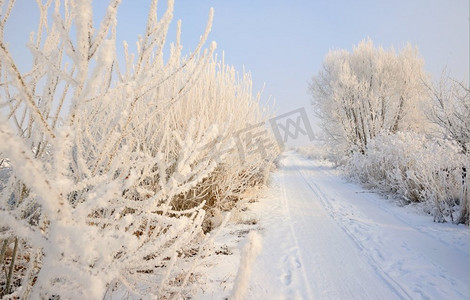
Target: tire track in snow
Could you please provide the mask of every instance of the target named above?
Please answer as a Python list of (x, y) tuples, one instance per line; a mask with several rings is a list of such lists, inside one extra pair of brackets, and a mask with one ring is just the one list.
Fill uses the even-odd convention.
[[(468, 292), (463, 285), (469, 278), (464, 271), (459, 278), (456, 273), (429, 262), (427, 255), (444, 255), (451, 258), (453, 254), (462, 256), (461, 252), (454, 251), (436, 239), (422, 234), (411, 224), (407, 224), (382, 208), (380, 196), (356, 194), (358, 187), (347, 183), (331, 171), (331, 167), (325, 167), (290, 152), (283, 155), (280, 168), (272, 176), (273, 185), (268, 198), (254, 204), (254, 211), (260, 218), (260, 224), (263, 228), (264, 244), (263, 251), (258, 257), (248, 299), (468, 299)], [(439, 226), (429, 226), (438, 233), (442, 232)], [(460, 263), (468, 262), (468, 255)], [(424, 240), (425, 246), (418, 245)], [(422, 225), (429, 223), (418, 221)]]
[[(375, 271), (380, 278), (402, 299), (413, 299), (413, 297), (407, 293), (407, 291), (397, 282), (384, 271), (373, 257), (367, 253), (366, 249), (358, 239), (340, 222), (338, 224), (346, 235), (350, 237), (360, 251), (365, 254), (367, 260), (370, 265)], [(309, 187), (314, 194), (317, 195), (322, 204), (328, 212), (333, 219), (336, 219), (334, 212), (329, 202), (327, 197), (315, 183), (308, 181), (301, 171), (297, 167), (297, 170), (300, 176), (305, 182)], [(380, 257), (381, 255), (379, 252), (378, 254)]]
[[(281, 278), (281, 282), (283, 282), (286, 286), (290, 286), (293, 279), (298, 280), (297, 278), (301, 277), (302, 282), (302, 286), (306, 287), (307, 299), (314, 299), (313, 294), (310, 287), (308, 278), (305, 269), (301, 266), (303, 266), (301, 254), (299, 252), (299, 245), (295, 230), (292, 223), (292, 214), (291, 216), (288, 200), (288, 196), (286, 190), (287, 185), (285, 179), (285, 175), (282, 178), (282, 187), (283, 200), (284, 208), (287, 213), (290, 232), (292, 238), (294, 243), (294, 247), (290, 248), (287, 253), (283, 257), (281, 263), (283, 267), (284, 273)], [(295, 300), (301, 298), (300, 291), (295, 291), (291, 289), (289, 294), (290, 297), (294, 296)]]
[[(282, 188), (281, 197), (279, 197), (288, 216), (286, 222), (290, 232), (288, 235), (293, 239), (293, 247), (282, 257), (283, 281), (289, 287), (285, 296), (289, 299), (352, 299), (356, 298), (371, 299), (394, 299), (399, 298), (408, 299), (381, 278), (362, 256), (361, 252), (350, 238), (329, 214), (321, 203), (319, 198), (302, 178), (295, 166), (298, 161), (298, 157), (287, 155), (282, 160), (282, 166), (276, 175)], [(300, 270), (296, 270), (297, 265)], [(299, 287), (300, 280), (302, 283)]]
[[(319, 197), (323, 205), (330, 215), (350, 238), (354, 241), (368, 259), (371, 266), (375, 267), (379, 275), (396, 288), (404, 292), (407, 297), (429, 299), (467, 299), (469, 291), (464, 281), (468, 281), (468, 269), (462, 268), (462, 263), (468, 262), (468, 253), (464, 253), (458, 248), (437, 237), (426, 232), (385, 207), (378, 199), (373, 199), (373, 193), (368, 196), (359, 196), (352, 185), (343, 182), (337, 192), (330, 187), (337, 187), (339, 177), (331, 174), (311, 161), (302, 161), (308, 163), (311, 169), (309, 174), (309, 168), (303, 168), (308, 175), (298, 168), (299, 173), (307, 184)], [(364, 217), (355, 205), (360, 205), (361, 209), (370, 209)], [(317, 183), (318, 179), (325, 185), (320, 188)], [(453, 261), (454, 255), (461, 258)], [(322, 190), (328, 191), (328, 197)], [(336, 201), (335, 194), (339, 197)]]

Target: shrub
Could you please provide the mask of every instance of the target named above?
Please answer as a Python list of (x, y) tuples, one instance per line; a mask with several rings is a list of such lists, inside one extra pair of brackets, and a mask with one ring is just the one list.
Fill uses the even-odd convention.
[[(447, 219), (453, 221), (457, 206), (463, 202), (464, 198), (469, 196), (466, 187), (468, 177), (464, 176), (463, 172), (469, 161), (468, 157), (462, 154), (457, 144), (444, 139), (428, 138), (420, 134), (408, 132), (401, 132), (394, 134), (383, 134), (370, 141), (364, 153), (356, 152), (345, 166), (345, 170), (349, 176), (369, 186), (387, 193), (397, 194), (407, 202), (425, 202), (429, 210), (433, 212), (435, 221), (443, 223)], [(465, 209), (461, 204), (460, 209)]]
[[(18, 241), (16, 281), (8, 296), (24, 298), (102, 298), (106, 292), (120, 286), (135, 294), (156, 296), (181, 294), (189, 280), (190, 261), (185, 260), (187, 249), (198, 248), (203, 238), (202, 225), (207, 207), (230, 207), (230, 201), (236, 201), (247, 187), (263, 180), (277, 151), (270, 135), (266, 135), (263, 160), (256, 155), (241, 157), (239, 149), (251, 149), (253, 140), (238, 138), (248, 124), (262, 124), (269, 115), (262, 112), (252, 94), (250, 76), (243, 74), (240, 78), (233, 68), (228, 67), (214, 56), (215, 43), (203, 50), (211, 25), (212, 12), (205, 32), (193, 53), (183, 58), (179, 39), (181, 24), (178, 25), (176, 42), (171, 46), (169, 58), (165, 61), (163, 49), (173, 12), (173, 1), (169, 1), (166, 12), (157, 20), (157, 1), (152, 1), (145, 32), (138, 41), (137, 53), (130, 54), (124, 42), (124, 63), (120, 65), (116, 48), (116, 14), (119, 1), (112, 1), (99, 27), (94, 27), (91, 1), (71, 1), (63, 4), (58, 1), (38, 2), (41, 15), (39, 29), (32, 37), (29, 46), (33, 58), (31, 71), (22, 73), (13, 59), (2, 34), (0, 38), (0, 86), (2, 116), (0, 122), (0, 156), (8, 161), (0, 195), (0, 241)], [(3, 31), (14, 1), (7, 1), (3, 6), (0, 25)]]

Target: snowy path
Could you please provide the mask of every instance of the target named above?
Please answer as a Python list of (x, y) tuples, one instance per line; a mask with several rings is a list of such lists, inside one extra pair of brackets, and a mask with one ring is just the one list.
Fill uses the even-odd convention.
[(259, 216), (259, 222), (263, 229), (263, 251), (255, 262), (248, 299), (469, 299), (469, 236), (467, 227), (448, 224), (434, 224), (430, 216), (420, 216), (406, 208), (400, 208), (377, 195), (366, 191), (357, 185), (349, 183), (336, 174), (332, 168), (322, 163), (305, 159), (292, 152), (287, 152), (281, 160), (281, 168), (273, 174), (272, 188), (267, 198), (254, 205), (253, 212)]

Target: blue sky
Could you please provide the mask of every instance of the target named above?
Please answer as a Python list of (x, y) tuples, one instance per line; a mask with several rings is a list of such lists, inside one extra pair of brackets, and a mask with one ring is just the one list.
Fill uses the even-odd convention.
[[(226, 63), (235, 65), (239, 71), (243, 67), (252, 74), (255, 90), (259, 90), (265, 85), (262, 99), (275, 98), (279, 114), (301, 107), (309, 108), (308, 81), (317, 73), (327, 52), (334, 49), (349, 49), (363, 39), (369, 37), (377, 44), (389, 49), (392, 45), (399, 49), (408, 42), (418, 47), (421, 55), (426, 61), (425, 69), (437, 79), (445, 66), (456, 79), (469, 81), (469, 0), (361, 0), (354, 1), (340, 0), (283, 1), (273, 0), (175, 0), (175, 21), (182, 18), (183, 24), (182, 43), (186, 52), (192, 50), (204, 30), (210, 6), (215, 8), (214, 24), (209, 39), (217, 42), (219, 55), (224, 51)], [(7, 28), (6, 39), (10, 41), (10, 47), (18, 58), (27, 57), (21, 49), (26, 42), (30, 31), (35, 30), (37, 15), (32, 8), (36, 5), (34, 0), (19, 0), (13, 12), (11, 23)], [(118, 38), (133, 44), (137, 35), (144, 30), (149, 1), (123, 0), (118, 15)], [(96, 12), (101, 14), (107, 1), (95, 0)], [(167, 1), (161, 1), (162, 13)], [(175, 34), (170, 34), (171, 41)]]
[(271, 95), (275, 98), (281, 112), (301, 106), (309, 106), (308, 82), (313, 75), (317, 73), (326, 53), (333, 49), (349, 49), (363, 39), (369, 37), (379, 46), (401, 48), (408, 42), (418, 47), (420, 52), (426, 63), (425, 68), (437, 79), (445, 66), (454, 77), (463, 80), (469, 80), (469, 2), (465, 0), (374, 0), (347, 1), (343, 0), (305, 1), (259, 1), (176, 1), (175, 17), (183, 20), (183, 42), (198, 37), (203, 28), (208, 9), (213, 6), (215, 10), (215, 17), (211, 38), (218, 42), (218, 51), (224, 51), (226, 61), (241, 70), (242, 66), (251, 71), (256, 89), (261, 89), (265, 82), (264, 98)]

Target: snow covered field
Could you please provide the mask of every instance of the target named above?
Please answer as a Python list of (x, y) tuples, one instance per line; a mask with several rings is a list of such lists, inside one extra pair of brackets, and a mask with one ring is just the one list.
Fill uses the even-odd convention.
[(211, 273), (197, 298), (208, 299), (220, 299), (229, 296), (238, 267), (240, 242), (248, 230), (259, 230), (263, 238), (263, 248), (254, 265), (246, 299), (469, 299), (469, 227), (434, 223), (431, 216), (421, 215), (411, 206), (401, 207), (389, 200), (365, 190), (361, 186), (347, 182), (328, 163), (306, 159), (293, 152), (287, 152), (282, 156), (280, 169), (273, 174), (269, 190), (266, 196), (258, 202), (249, 205), (245, 217), (258, 219), (253, 225), (241, 224), (227, 226), (216, 240), (221, 249), (226, 249), (226, 255), (218, 255), (210, 257)]

